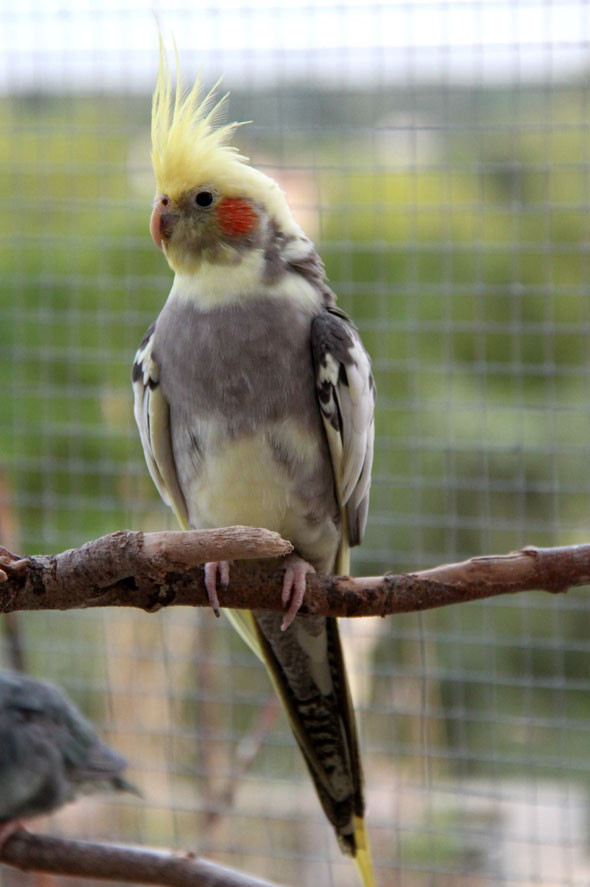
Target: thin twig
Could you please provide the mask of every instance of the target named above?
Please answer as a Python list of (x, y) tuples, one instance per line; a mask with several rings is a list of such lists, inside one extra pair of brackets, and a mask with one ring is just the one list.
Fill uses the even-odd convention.
[[(248, 563), (239, 562), (245, 558), (268, 558), (286, 553), (293, 548), (276, 534), (260, 529), (236, 527), (219, 530), (146, 534), (120, 531), (58, 555), (19, 558), (0, 548), (0, 567), (6, 579), (0, 586), (0, 612), (116, 606), (133, 606), (151, 612), (170, 605), (209, 606), (204, 581), (203, 561), (237, 558), (228, 588), (222, 591), (222, 605), (234, 609), (281, 610), (282, 568), (271, 561)], [(357, 578), (310, 575), (302, 613), (345, 617), (372, 616), (423, 610), (510, 593), (535, 590), (558, 593), (590, 582), (590, 544), (553, 548), (526, 548), (504, 555), (485, 556), (416, 573)]]
[(0, 862), (27, 871), (31, 870), (61, 875), (131, 883), (167, 885), (165, 887), (280, 887), (270, 883), (190, 854), (174, 854), (148, 849), (73, 840), (35, 834), (20, 829), (8, 839), (0, 851)]

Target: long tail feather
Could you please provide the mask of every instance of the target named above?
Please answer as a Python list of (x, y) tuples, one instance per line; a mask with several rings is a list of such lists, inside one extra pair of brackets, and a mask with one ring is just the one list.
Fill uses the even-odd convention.
[[(368, 836), (363, 817), (356, 815), (354, 822), (354, 838), (356, 850), (354, 860), (362, 882), (363, 887), (375, 887), (375, 880)], [(338, 575), (348, 575), (350, 571), (350, 547), (348, 543), (348, 520), (346, 508), (341, 510), (343, 528), (342, 539), (337, 554), (335, 568)]]
[[(287, 716), (308, 767), (321, 803), (334, 828), (342, 851), (353, 856), (363, 887), (375, 887), (373, 868), (363, 814), (362, 775), (354, 713), (349, 691), (342, 649), (336, 619), (326, 619), (327, 654), (331, 663), (331, 679), (334, 684), (333, 702), (317, 700), (314, 711), (306, 711), (310, 699), (300, 700), (291, 686), (293, 646), (279, 630), (280, 615), (224, 610), (234, 627), (265, 664), (277, 692), (285, 708)], [(322, 717), (324, 706), (334, 705), (334, 722), (344, 725), (350, 776), (355, 786), (354, 795), (340, 802), (333, 796), (330, 778), (324, 770), (322, 762), (326, 744), (337, 747), (342, 740), (336, 727), (332, 732)], [(336, 572), (341, 575), (349, 574), (350, 556), (346, 516), (343, 512), (343, 534), (335, 565)], [(353, 821), (349, 820), (346, 828), (346, 815), (350, 816), (350, 806), (346, 814), (346, 804), (354, 803), (356, 810)], [(318, 738), (318, 725), (321, 721), (322, 740)]]
[(375, 887), (374, 875), (371, 855), (365, 823), (362, 817), (357, 816), (355, 819), (355, 831), (354, 831), (356, 847), (356, 852), (354, 858), (355, 863), (364, 887)]

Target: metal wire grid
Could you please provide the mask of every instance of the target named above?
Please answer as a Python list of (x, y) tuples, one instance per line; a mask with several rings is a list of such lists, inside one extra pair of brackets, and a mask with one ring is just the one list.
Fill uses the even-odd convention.
[[(280, 179), (307, 231), (317, 241), (343, 306), (352, 313), (372, 354), (380, 393), (375, 478), (368, 540), (356, 557), (357, 572), (410, 569), (521, 545), (583, 542), (588, 518), (588, 188), (587, 2), (434, 2), (422, 3), (178, 6), (159, 10), (163, 25), (176, 33), (187, 78), (203, 65), (207, 83), (226, 68), (232, 117), (256, 121), (239, 138), (257, 164)], [(133, 350), (167, 294), (171, 278), (145, 232), (152, 187), (148, 141), (149, 92), (156, 64), (154, 27), (137, 6), (30, 4), (0, 9), (5, 45), (0, 131), (2, 307), (2, 537), (7, 547), (26, 552), (59, 550), (122, 526), (148, 529), (174, 525), (151, 489), (132, 422), (128, 379)], [(344, 627), (361, 718), (373, 842), (381, 885), (590, 885), (587, 812), (589, 703), (587, 607), (581, 591), (558, 601), (529, 596)], [(227, 627), (206, 614), (180, 611), (150, 617), (133, 613), (25, 614), (17, 620), (17, 641), (30, 672), (58, 679), (129, 759), (145, 800), (89, 801), (63, 811), (50, 826), (70, 833), (190, 848), (284, 883), (354, 884), (353, 868), (340, 858), (262, 670)], [(12, 647), (5, 631), (2, 664), (10, 664)], [(6, 884), (26, 877), (2, 872)]]

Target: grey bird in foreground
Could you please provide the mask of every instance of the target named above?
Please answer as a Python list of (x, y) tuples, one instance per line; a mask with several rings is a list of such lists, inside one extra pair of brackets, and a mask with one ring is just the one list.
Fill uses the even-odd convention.
[[(363, 779), (355, 720), (336, 619), (298, 614), (306, 590), (306, 575), (315, 571), (349, 573), (349, 548), (361, 543), (367, 518), (373, 449), (374, 385), (368, 356), (352, 321), (338, 308), (316, 249), (292, 216), (284, 194), (273, 180), (253, 167), (227, 143), (235, 125), (215, 126), (220, 110), (211, 93), (201, 100), (198, 81), (186, 96), (179, 81), (175, 96), (163, 54), (153, 105), (152, 154), (157, 189), (149, 230), (176, 275), (165, 307), (145, 335), (134, 362), (135, 414), (148, 467), (162, 498), (173, 508), (182, 527), (200, 529), (238, 524), (263, 527), (280, 533), (296, 550), (284, 560), (282, 596), (285, 613), (228, 611), (228, 617), (266, 666), (289, 719), (323, 807), (344, 852), (354, 856), (365, 887), (374, 885), (364, 821)], [(228, 562), (211, 562), (205, 565), (205, 583), (212, 606), (218, 610), (218, 583), (228, 585), (231, 566)]]
[(127, 763), (124, 758), (101, 741), (92, 726), (58, 686), (12, 672), (0, 671), (0, 847), (23, 820), (52, 812), (82, 795), (104, 790), (138, 792), (121, 777)]

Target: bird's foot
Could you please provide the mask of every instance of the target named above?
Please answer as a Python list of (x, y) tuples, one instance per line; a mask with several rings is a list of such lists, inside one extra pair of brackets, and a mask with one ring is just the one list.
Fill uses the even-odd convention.
[(5, 844), (12, 834), (20, 830), (26, 830), (22, 821), (18, 820), (11, 820), (0, 824), (0, 852), (1, 852)]
[(205, 578), (204, 576), (205, 585), (209, 602), (216, 616), (220, 617), (220, 606), (217, 589), (217, 578), (219, 577), (222, 586), (225, 590), (229, 585), (230, 561), (224, 561), (214, 562), (207, 562), (204, 568)]
[(307, 574), (316, 572), (313, 566), (296, 554), (290, 554), (285, 559), (285, 572), (282, 591), (282, 604), (287, 607), (281, 626), (282, 632), (287, 629), (295, 617), (303, 601), (306, 589), (306, 578)]

